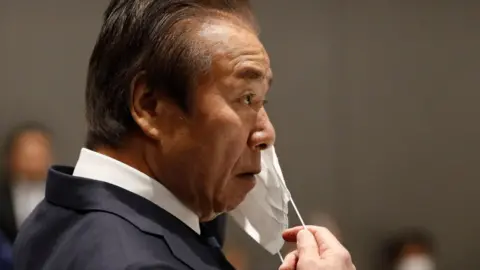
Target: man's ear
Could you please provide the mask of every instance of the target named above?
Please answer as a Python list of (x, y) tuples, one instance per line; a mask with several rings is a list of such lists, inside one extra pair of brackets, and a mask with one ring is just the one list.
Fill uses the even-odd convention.
[(137, 75), (131, 83), (131, 90), (130, 109), (132, 117), (144, 134), (155, 140), (160, 140), (161, 135), (160, 120), (163, 109), (162, 106), (162, 101), (159, 96), (154, 90), (149, 88), (146, 82), (145, 72), (144, 72)]

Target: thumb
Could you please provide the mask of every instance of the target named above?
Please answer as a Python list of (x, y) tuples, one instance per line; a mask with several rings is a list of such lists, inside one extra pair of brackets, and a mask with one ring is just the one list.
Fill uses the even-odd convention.
[(315, 238), (313, 234), (308, 230), (304, 229), (304, 230), (299, 231), (297, 235), (297, 249), (299, 254), (299, 258), (304, 258), (306, 257), (315, 258), (319, 256), (319, 248)]

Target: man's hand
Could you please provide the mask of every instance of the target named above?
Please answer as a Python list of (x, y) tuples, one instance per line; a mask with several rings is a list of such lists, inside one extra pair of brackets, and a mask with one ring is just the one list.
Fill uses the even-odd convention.
[(352, 262), (350, 254), (341, 244), (330, 231), (323, 227), (307, 226), (308, 230), (306, 230), (302, 227), (297, 227), (289, 229), (284, 232), (283, 237), (287, 242), (297, 242), (297, 250), (290, 253), (286, 256), (284, 262), (278, 270), (354, 270), (356, 269)]

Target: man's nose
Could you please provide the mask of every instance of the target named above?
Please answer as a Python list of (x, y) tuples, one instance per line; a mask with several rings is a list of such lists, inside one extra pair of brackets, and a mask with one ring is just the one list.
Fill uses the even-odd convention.
[(270, 120), (266, 111), (262, 108), (259, 112), (256, 121), (254, 130), (251, 134), (249, 140), (249, 146), (255, 151), (261, 151), (266, 149), (270, 146), (274, 144), (276, 135), (275, 130)]

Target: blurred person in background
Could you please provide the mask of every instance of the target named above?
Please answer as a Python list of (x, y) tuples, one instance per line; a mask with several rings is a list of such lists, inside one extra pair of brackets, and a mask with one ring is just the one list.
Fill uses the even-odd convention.
[(2, 176), (0, 180), (0, 230), (4, 232), (7, 238), (13, 243), (18, 230), (24, 221), (37, 205), (44, 197), (47, 172), (52, 160), (51, 134), (47, 128), (38, 123), (27, 123), (16, 128), (7, 136), (3, 161)]
[(405, 229), (387, 239), (382, 246), (381, 255), (381, 263), (380, 270), (435, 270), (434, 247), (433, 238), (428, 231), (421, 229), (414, 228), (410, 229)]

